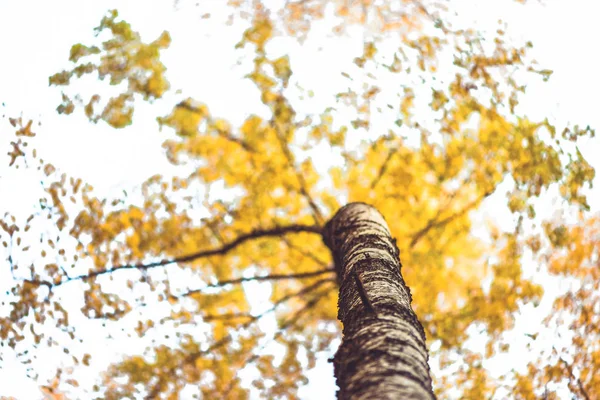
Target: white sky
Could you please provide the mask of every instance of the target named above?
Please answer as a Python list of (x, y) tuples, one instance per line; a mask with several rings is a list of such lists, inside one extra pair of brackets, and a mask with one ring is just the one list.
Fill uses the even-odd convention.
[[(101, 191), (117, 190), (171, 168), (162, 154), (161, 146), (164, 136), (157, 132), (154, 116), (167, 113), (174, 103), (172, 98), (159, 102), (151, 112), (143, 113), (151, 107), (137, 103), (134, 128), (117, 131), (107, 128), (104, 124), (92, 125), (79, 113), (66, 117), (57, 115), (54, 110), (59, 101), (59, 90), (48, 87), (48, 76), (66, 67), (70, 46), (76, 42), (88, 43), (93, 37), (93, 29), (108, 9), (118, 8), (121, 16), (141, 32), (144, 40), (154, 39), (165, 29), (170, 31), (174, 42), (163, 57), (172, 87), (207, 103), (214, 115), (223, 116), (238, 124), (250, 113), (260, 113), (255, 89), (250, 82), (239, 80), (249, 69), (237, 64), (243, 53), (233, 51), (233, 46), (239, 39), (244, 26), (221, 27), (212, 22), (221, 0), (205, 1), (185, 12), (175, 11), (171, 0), (157, 1), (148, 6), (148, 1), (0, 0), (0, 46), (3, 61), (0, 69), (0, 106), (0, 115), (18, 116), (22, 111), (24, 118), (42, 122), (36, 142), (39, 154), (62, 169), (83, 177)], [(600, 76), (597, 72), (599, 55), (594, 38), (600, 37), (600, 25), (596, 22), (600, 6), (589, 0), (548, 0), (545, 7), (533, 2), (530, 6), (506, 5), (509, 1), (488, 1), (460, 0), (454, 2), (458, 12), (477, 21), (482, 26), (496, 27), (499, 17), (509, 22), (509, 32), (521, 34), (534, 43), (533, 54), (543, 67), (555, 70), (552, 78), (545, 84), (531, 83), (522, 105), (532, 118), (550, 117), (561, 123), (568, 121), (594, 127), (600, 126), (597, 97), (600, 92)], [(312, 89), (318, 92), (310, 105), (317, 111), (332, 103), (330, 96), (344, 88), (344, 80), (333, 73), (335, 65), (348, 64), (362, 49), (362, 38), (308, 40), (304, 47), (292, 46), (281, 50), (291, 53), (294, 74), (307, 90)], [(37, 201), (38, 181), (6, 167), (6, 161), (0, 164), (0, 212), (9, 209), (26, 214)], [(27, 378), (23, 364), (7, 356), (0, 365), (0, 394), (25, 399), (40, 398), (35, 382)], [(322, 364), (308, 375), (312, 383), (300, 393), (305, 398), (332, 398), (335, 388), (330, 366)], [(579, 147), (585, 157), (598, 169), (600, 165), (600, 138)], [(0, 153), (4, 154), (13, 136), (5, 119), (0, 122)], [(4, 293), (11, 280), (6, 266), (0, 265), (0, 293)], [(596, 190), (591, 197), (592, 210), (600, 210), (600, 195)], [(494, 203), (488, 203), (483, 214), (495, 215)], [(211, 8), (213, 19), (203, 20), (199, 17)], [(196, 2), (180, 0), (181, 8)], [(527, 315), (519, 320), (523, 323), (534, 320)], [(319, 57), (319, 63), (312, 62), (315, 56)], [(318, 46), (325, 50), (317, 53)]]

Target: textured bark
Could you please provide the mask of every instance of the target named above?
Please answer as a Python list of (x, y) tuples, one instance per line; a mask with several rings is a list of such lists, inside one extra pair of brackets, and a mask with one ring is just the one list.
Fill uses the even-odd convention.
[(339, 390), (337, 394), (339, 399), (434, 399), (430, 377), (424, 331), (411, 306), (411, 294), (402, 277), (399, 251), (383, 217), (375, 208), (363, 203), (351, 203), (340, 209), (327, 225), (323, 234), (325, 242), (333, 253), (340, 290), (338, 306), (338, 317), (343, 324), (343, 341), (334, 358), (334, 370)]

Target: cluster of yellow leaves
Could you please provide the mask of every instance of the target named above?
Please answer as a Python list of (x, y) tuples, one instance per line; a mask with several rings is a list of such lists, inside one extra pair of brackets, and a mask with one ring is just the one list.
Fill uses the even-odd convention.
[[(161, 98), (170, 87), (165, 77), (166, 68), (160, 60), (160, 50), (168, 48), (171, 41), (168, 32), (164, 32), (155, 40), (149, 44), (142, 42), (139, 34), (131, 29), (130, 24), (124, 21), (117, 21), (118, 15), (117, 10), (113, 10), (104, 18), (96, 29), (97, 35), (105, 30), (109, 31), (113, 38), (102, 42), (101, 47), (78, 44), (73, 45), (70, 52), (69, 60), (77, 65), (70, 70), (64, 70), (48, 78), (51, 85), (64, 86), (71, 84), (72, 78), (77, 78), (96, 72), (99, 79), (103, 80), (108, 77), (111, 85), (119, 85), (126, 80), (127, 88), (125, 92), (109, 99), (101, 112), (96, 112), (94, 105), (100, 101), (100, 96), (96, 94), (91, 96), (84, 108), (86, 116), (95, 123), (101, 118), (114, 128), (122, 128), (132, 123), (134, 96), (139, 93), (145, 101)], [(63, 102), (57, 109), (60, 114), (71, 114), (75, 108), (75, 104), (70, 97), (63, 93)], [(75, 100), (81, 102), (77, 96)]]
[[(152, 361), (148, 361), (148, 357), (137, 356), (129, 358), (120, 364), (111, 367), (110, 375), (106, 377), (104, 384), (106, 388), (103, 398), (112, 399), (118, 399), (136, 394), (138, 391), (136, 387), (140, 384), (148, 388), (148, 394), (154, 396), (160, 393), (173, 393), (169, 398), (177, 398), (176, 394), (190, 384), (194, 385), (204, 398), (211, 398), (225, 395), (235, 398), (243, 399), (247, 398), (247, 392), (240, 387), (240, 378), (235, 374), (236, 369), (241, 368), (247, 355), (257, 343), (257, 337), (250, 335), (242, 337), (238, 342), (240, 347), (235, 348), (220, 346), (208, 350), (200, 348), (191, 335), (181, 335), (181, 349), (175, 350), (166, 346), (160, 346), (154, 349), (151, 355)], [(110, 377), (121, 377), (125, 375), (128, 379), (126, 384), (117, 383)], [(173, 380), (174, 373), (179, 375), (179, 379)]]
[(570, 337), (570, 344), (560, 343), (545, 351), (538, 362), (529, 364), (527, 375), (517, 375), (517, 384), (514, 388), (515, 397), (521, 399), (534, 399), (544, 395), (544, 388), (550, 391), (548, 398), (558, 398), (555, 391), (562, 388), (575, 398), (593, 399), (600, 396), (600, 268), (599, 260), (600, 252), (600, 219), (597, 215), (592, 217), (581, 215), (578, 225), (566, 228), (562, 225), (551, 231), (560, 231), (560, 239), (555, 235), (559, 249), (547, 255), (549, 272), (557, 275), (569, 283), (569, 289), (555, 300), (552, 314), (547, 317), (546, 322), (550, 326), (554, 326), (557, 332)]

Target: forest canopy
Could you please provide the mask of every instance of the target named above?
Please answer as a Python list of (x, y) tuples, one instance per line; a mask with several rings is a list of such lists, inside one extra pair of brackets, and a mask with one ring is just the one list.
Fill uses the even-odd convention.
[[(0, 208), (1, 277), (8, 282), (0, 304), (0, 357), (15, 356), (44, 394), (53, 398), (298, 398), (310, 370), (335, 351), (341, 338), (334, 260), (322, 237), (323, 226), (348, 202), (368, 202), (385, 217), (400, 253), (402, 274), (412, 293), (414, 310), (425, 330), (435, 393), (441, 399), (600, 398), (600, 220), (597, 205), (588, 200), (596, 172), (579, 147), (595, 136), (584, 120), (560, 125), (550, 115), (534, 118), (522, 104), (529, 84), (551, 80), (552, 71), (531, 57), (535, 43), (511, 36), (506, 21), (483, 30), (453, 8), (453, 1), (419, 0), (292, 1), (280, 2), (231, 0), (214, 5), (169, 3), (176, 22), (217, 26), (220, 34), (192, 37), (164, 28), (147, 35), (116, 9), (107, 10), (82, 39), (74, 35), (60, 67), (47, 75), (54, 102), (46, 105), (67, 131), (72, 123), (103, 135), (103, 140), (118, 148), (127, 135), (163, 144), (153, 163), (163, 168), (118, 191), (99, 190), (77, 172), (44, 155), (54, 136), (42, 119), (23, 111), (0, 119), (2, 130), (11, 133), (1, 171), (33, 179), (41, 188), (30, 209)], [(205, 89), (180, 78), (195, 74), (215, 83), (214, 104), (202, 95)], [(103, 360), (102, 351), (116, 343), (128, 343), (117, 359)], [(168, 57), (178, 38), (186, 41), (186, 59)], [(537, 317), (533, 332), (515, 323), (525, 315)], [(326, 43), (350, 43), (351, 58)], [(502, 0), (511, 8), (527, 7), (524, 1)], [(25, 196), (18, 186), (1, 196)], [(319, 76), (320, 86), (306, 87), (311, 76)], [(64, 143), (74, 153), (94, 152)], [(198, 69), (185, 76), (187, 63)], [(528, 354), (518, 354), (524, 342)]]

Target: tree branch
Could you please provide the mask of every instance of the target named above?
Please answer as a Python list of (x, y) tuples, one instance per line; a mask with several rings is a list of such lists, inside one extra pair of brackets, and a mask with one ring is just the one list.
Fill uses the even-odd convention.
[(441, 227), (451, 222), (455, 219), (464, 215), (480, 204), (483, 200), (493, 193), (492, 191), (488, 191), (482, 196), (470, 203), (465, 207), (461, 210), (445, 218), (438, 220), (439, 213), (426, 224), (425, 227), (418, 231), (413, 235), (410, 243), (409, 248), (413, 248), (417, 243), (421, 239), (432, 229), (436, 228)]
[(374, 189), (386, 172), (390, 161), (395, 153), (398, 151), (395, 147), (392, 147), (389, 151), (387, 156), (380, 168), (378, 173), (377, 175), (372, 182), (370, 186), (371, 189)]
[(311, 259), (317, 263), (318, 265), (325, 266), (327, 265), (327, 262), (321, 260), (317, 257), (313, 253), (305, 251), (301, 248), (293, 244), (291, 241), (284, 237), (282, 240), (291, 249), (297, 252), (303, 256)]
[(571, 365), (565, 360), (561, 357), (560, 356), (560, 360), (564, 365), (566, 369), (569, 374), (569, 381), (575, 381), (579, 390), (584, 398), (586, 400), (590, 400), (590, 398), (583, 385), (580, 379), (575, 377)]
[(294, 158), (291, 152), (287, 143), (281, 136), (277, 131), (276, 135), (280, 143), (280, 145), (290, 167), (294, 172), (297, 178), (299, 185), (300, 192), (307, 201), (312, 212), (314, 218), (317, 223), (322, 223), (325, 221), (323, 216), (307, 189), (306, 181), (301, 173), (297, 169), (294, 162)]
[[(282, 304), (295, 297), (302, 296), (311, 292), (326, 283), (331, 282), (335, 282), (335, 279), (330, 278), (326, 278), (317, 281), (310, 285), (304, 287), (298, 291), (290, 293), (282, 297), (275, 302), (273, 304), (270, 308), (253, 317), (253, 319), (241, 325), (238, 329), (246, 329), (255, 321), (260, 319), (274, 311)], [(186, 362), (194, 362), (199, 357), (205, 354), (207, 354), (213, 351), (219, 347), (226, 344), (232, 340), (231, 335), (226, 335), (224, 338), (216, 342), (205, 350), (191, 354), (186, 358)]]
[[(225, 139), (237, 144), (247, 151), (247, 152), (254, 153), (257, 151), (245, 141), (242, 139), (234, 136), (230, 133), (215, 128), (217, 134)], [(201, 115), (207, 120), (208, 124), (213, 126), (215, 125), (214, 121), (210, 115), (206, 115), (197, 108), (185, 101), (181, 101), (183, 102), (178, 103), (175, 107), (183, 108), (187, 110)]]
[(321, 227), (314, 225), (290, 225), (264, 229), (256, 229), (248, 233), (240, 235), (236, 239), (217, 248), (199, 251), (188, 255), (159, 261), (146, 264), (140, 263), (122, 265), (110, 268), (93, 271), (85, 274), (67, 278), (57, 283), (45, 280), (26, 279), (25, 282), (40, 286), (44, 285), (51, 289), (72, 281), (85, 281), (102, 275), (116, 272), (122, 270), (138, 270), (142, 271), (171, 264), (188, 262), (207, 257), (219, 255), (224, 255), (238, 246), (250, 240), (267, 237), (280, 236), (290, 233), (299, 233), (303, 232), (321, 234)]
[(257, 281), (275, 281), (293, 279), (304, 279), (313, 277), (333, 272), (335, 271), (334, 267), (330, 267), (323, 269), (314, 271), (291, 274), (272, 274), (264, 276), (257, 276), (240, 278), (225, 280), (210, 284), (202, 288), (191, 290), (173, 297), (178, 298), (189, 296), (203, 291), (210, 288), (222, 287), (231, 284), (239, 284), (244, 282)]
[[(253, 351), (251, 355), (247, 359), (243, 361), (242, 365), (239, 370), (243, 369), (249, 364), (261, 357), (259, 353), (265, 349), (270, 344), (282, 336), (286, 329), (296, 324), (301, 319), (304, 314), (314, 308), (319, 301), (328, 294), (329, 290), (327, 289), (319, 292), (306, 302), (304, 306), (295, 311), (293, 315), (282, 323), (276, 333), (258, 349)], [(233, 379), (224, 393), (229, 394), (233, 387), (234, 382)]]

